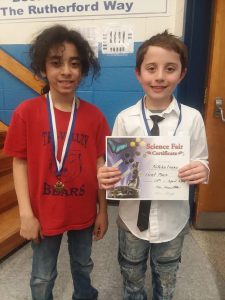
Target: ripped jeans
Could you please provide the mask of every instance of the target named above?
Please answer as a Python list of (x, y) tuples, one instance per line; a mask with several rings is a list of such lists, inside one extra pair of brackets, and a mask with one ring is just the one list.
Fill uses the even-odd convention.
[(132, 233), (121, 228), (119, 228), (119, 244), (118, 259), (120, 266), (121, 274), (123, 275), (124, 293), (123, 300), (147, 300), (147, 295), (144, 287), (145, 279), (145, 275), (147, 268), (147, 261), (150, 254), (150, 262), (152, 274), (152, 287), (153, 293), (152, 300), (172, 300), (176, 283), (176, 275), (181, 257), (181, 253), (185, 234), (188, 232), (188, 224), (184, 228), (176, 238), (168, 242), (160, 243), (149, 243), (148, 241), (137, 238)]

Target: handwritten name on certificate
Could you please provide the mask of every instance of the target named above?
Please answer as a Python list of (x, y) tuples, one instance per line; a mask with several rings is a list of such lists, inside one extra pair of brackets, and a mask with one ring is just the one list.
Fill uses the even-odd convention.
[(188, 200), (189, 194), (189, 185), (181, 181), (178, 176), (178, 169), (190, 162), (190, 141), (189, 137), (171, 136), (151, 136), (149, 137), (107, 137), (106, 141), (107, 153), (106, 161), (108, 166), (117, 166), (122, 173), (122, 179), (116, 184), (114, 188), (107, 191), (107, 198), (115, 200)]

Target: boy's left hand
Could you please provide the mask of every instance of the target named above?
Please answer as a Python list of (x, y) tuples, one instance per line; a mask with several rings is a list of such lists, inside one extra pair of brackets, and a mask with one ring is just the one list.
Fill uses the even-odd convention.
[(93, 238), (96, 242), (97, 241), (103, 238), (108, 228), (108, 217), (107, 213), (98, 213), (96, 219), (94, 228), (93, 233)]
[(178, 175), (181, 180), (190, 184), (197, 184), (202, 183), (207, 181), (208, 177), (209, 170), (208, 169), (205, 165), (198, 161), (194, 161), (190, 163), (179, 169), (179, 171)]

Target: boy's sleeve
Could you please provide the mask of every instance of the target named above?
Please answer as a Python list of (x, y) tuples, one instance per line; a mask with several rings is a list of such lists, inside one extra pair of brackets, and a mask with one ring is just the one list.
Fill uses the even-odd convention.
[(121, 115), (119, 114), (116, 118), (115, 122), (113, 127), (112, 136), (127, 136), (127, 135), (124, 125), (124, 121)]
[(27, 156), (27, 152), (26, 125), (25, 121), (21, 118), (20, 114), (16, 111), (15, 111), (12, 117), (12, 119), (7, 133), (3, 151), (6, 155), (15, 157), (20, 158), (24, 158), (24, 160)]
[(111, 135), (111, 131), (109, 126), (108, 123), (103, 115), (99, 121), (99, 125), (97, 131), (96, 146), (97, 144), (97, 155), (98, 157), (103, 156), (105, 155), (106, 143), (106, 136), (110, 136)]
[(191, 161), (199, 161), (205, 165), (208, 169), (208, 150), (206, 134), (205, 129), (204, 122), (200, 114), (199, 112), (199, 114), (194, 123), (193, 122), (193, 127), (192, 131), (190, 149), (190, 154)]

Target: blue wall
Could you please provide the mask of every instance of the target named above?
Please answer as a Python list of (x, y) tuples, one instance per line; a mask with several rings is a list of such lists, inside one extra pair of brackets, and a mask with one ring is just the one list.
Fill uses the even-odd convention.
[(183, 103), (196, 108), (204, 115), (204, 97), (207, 77), (208, 69), (207, 71), (208, 58), (208, 54), (210, 46), (210, 35), (211, 21), (213, 6), (213, 1), (209, 0), (187, 0), (186, 13), (185, 28), (184, 37), (184, 42), (187, 46), (189, 55), (188, 71), (186, 76), (179, 86), (178, 94), (178, 98), (181, 98)]
[[(99, 59), (101, 66), (101, 74), (93, 83), (89, 77), (81, 84), (77, 94), (82, 98), (94, 104), (100, 108), (107, 118), (112, 128), (116, 116), (121, 110), (135, 103), (143, 94), (141, 87), (136, 79), (134, 71), (135, 65), (135, 54), (139, 44), (135, 43), (135, 53), (127, 55), (120, 56), (102, 55), (100, 54)], [(2, 68), (0, 66), (0, 120), (8, 126), (13, 111), (19, 103), (26, 99), (34, 97), (38, 95), (32, 90), (10, 74)], [(27, 67), (29, 67), (28, 52), (28, 45), (2, 45), (1, 48), (14, 58)]]

